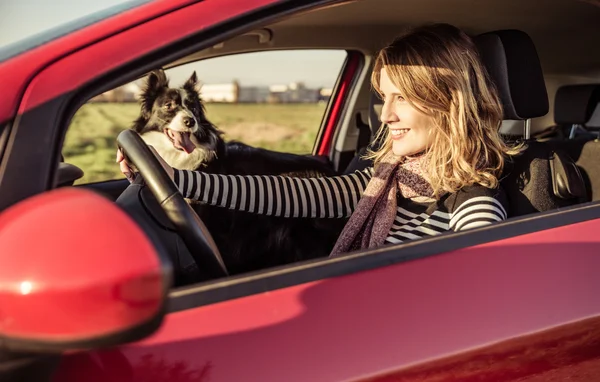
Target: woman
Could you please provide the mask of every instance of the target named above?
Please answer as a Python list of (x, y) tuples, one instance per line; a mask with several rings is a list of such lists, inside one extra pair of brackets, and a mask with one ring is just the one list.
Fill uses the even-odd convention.
[[(417, 28), (398, 38), (378, 54), (372, 75), (372, 84), (384, 101), (380, 119), (389, 126), (375, 140), (383, 142), (378, 149), (367, 154), (375, 162), (373, 167), (350, 175), (310, 179), (275, 176), (233, 176), (172, 169), (163, 163), (185, 197), (224, 207), (264, 214), (291, 217), (344, 217), (351, 216), (331, 252), (332, 256), (354, 250), (377, 247), (386, 243), (396, 243), (453, 230), (457, 231), (489, 224), (506, 219), (506, 202), (497, 178), (502, 174), (506, 155), (516, 154), (519, 150), (508, 148), (497, 134), (503, 113), (498, 96), (481, 63), (472, 40), (458, 29), (446, 23)], [(129, 171), (126, 163), (122, 162), (122, 171)]]

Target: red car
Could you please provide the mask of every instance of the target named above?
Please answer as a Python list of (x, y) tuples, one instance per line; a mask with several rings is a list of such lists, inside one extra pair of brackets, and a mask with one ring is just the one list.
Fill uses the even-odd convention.
[[(593, 127), (600, 95), (600, 3), (596, 1), (556, 0), (465, 1), (461, 0), (371, 0), (349, 1), (307, 0), (157, 0), (102, 12), (88, 22), (68, 25), (0, 51), (0, 380), (109, 381), (600, 381), (600, 146)], [(320, 101), (328, 102), (314, 144), (313, 155), (326, 157), (336, 171), (343, 172), (355, 157), (366, 123), (357, 124), (357, 112), (375, 125), (377, 104), (370, 96), (369, 73), (375, 52), (405, 26), (432, 22), (450, 22), (475, 35), (484, 61), (504, 97), (507, 136), (525, 124), (529, 147), (503, 182), (512, 203), (508, 221), (463, 232), (452, 232), (332, 259), (316, 259), (174, 288), (172, 266), (160, 244), (114, 202), (130, 183), (122, 179), (75, 185), (65, 180), (78, 170), (62, 161), (66, 130), (75, 112), (92, 97), (142, 77), (154, 69), (249, 52), (332, 48), (346, 53), (332, 92)], [(160, 190), (173, 193), (173, 187), (159, 173)], [(144, 146), (128, 142), (145, 156)], [(186, 209), (188, 222), (198, 220)], [(174, 194), (184, 211), (182, 195)]]

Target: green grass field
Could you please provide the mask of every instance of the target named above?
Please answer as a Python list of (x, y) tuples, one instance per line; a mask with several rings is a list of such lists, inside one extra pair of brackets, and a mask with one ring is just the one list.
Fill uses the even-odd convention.
[[(327, 104), (206, 104), (208, 118), (225, 133), (225, 140), (238, 140), (259, 147), (280, 151), (303, 154), (311, 152), (320, 123)], [(68, 130), (63, 150), (65, 161), (73, 164), (84, 170), (85, 176), (76, 183), (81, 184), (119, 178), (123, 177), (115, 161), (116, 147), (115, 138), (123, 130), (129, 128), (139, 113), (138, 104), (108, 103), (91, 103), (83, 106), (75, 115)]]

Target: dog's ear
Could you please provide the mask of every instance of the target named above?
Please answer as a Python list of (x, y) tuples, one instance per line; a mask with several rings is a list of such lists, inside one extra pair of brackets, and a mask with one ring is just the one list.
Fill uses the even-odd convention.
[(146, 80), (145, 85), (140, 93), (141, 109), (142, 116), (147, 119), (149, 119), (151, 115), (154, 102), (160, 93), (162, 89), (168, 88), (169, 82), (164, 71), (161, 69), (151, 71)]
[(163, 69), (158, 69), (151, 72), (148, 77), (147, 82), (147, 89), (157, 89), (164, 88), (169, 86), (169, 82)]
[(196, 72), (194, 71), (187, 81), (184, 83), (183, 88), (188, 91), (194, 92), (198, 91), (197, 86), (198, 82)]

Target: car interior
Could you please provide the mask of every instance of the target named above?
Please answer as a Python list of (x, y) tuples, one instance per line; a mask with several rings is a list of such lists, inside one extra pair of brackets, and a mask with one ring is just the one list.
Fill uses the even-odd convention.
[[(338, 174), (350, 173), (371, 165), (360, 157), (369, 145), (377, 145), (372, 140), (378, 130), (386, 127), (379, 120), (381, 102), (370, 87), (370, 73), (376, 52), (406, 27), (435, 22), (444, 22), (458, 26), (473, 36), (482, 59), (498, 90), (503, 104), (504, 120), (499, 130), (508, 142), (526, 144), (526, 151), (508, 162), (501, 184), (507, 193), (510, 202), (509, 219), (516, 219), (528, 215), (594, 202), (600, 199), (600, 68), (600, 49), (596, 48), (600, 30), (600, 7), (592, 1), (574, 0), (506, 0), (502, 1), (432, 0), (366, 0), (342, 2), (292, 15), (243, 33), (166, 65), (165, 69), (209, 58), (246, 52), (286, 49), (343, 49), (360, 55), (360, 63), (340, 117), (336, 124), (332, 145), (327, 155)], [(110, 196), (113, 200), (124, 199), (123, 193), (133, 192), (126, 180), (86, 186)], [(57, 181), (58, 186), (69, 186), (81, 175), (79, 168), (62, 162)], [(173, 229), (158, 229), (154, 218), (139, 218), (151, 225), (161, 243), (178, 241)], [(181, 250), (176, 257), (181, 267), (187, 267), (194, 260), (187, 250)], [(127, 206), (129, 212), (141, 216), (145, 213), (139, 206)]]

